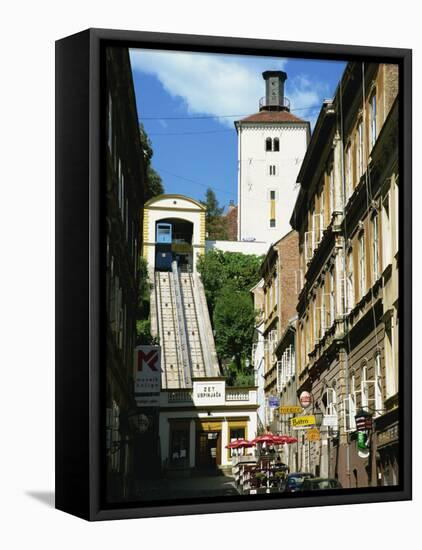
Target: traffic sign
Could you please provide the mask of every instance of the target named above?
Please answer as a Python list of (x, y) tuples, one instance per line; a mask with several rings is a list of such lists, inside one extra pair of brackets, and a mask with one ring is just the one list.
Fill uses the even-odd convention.
[(306, 437), (308, 441), (320, 441), (320, 432), (318, 428), (309, 428), (306, 433)]
[(305, 391), (302, 391), (299, 397), (299, 401), (302, 406), (302, 407), (306, 408), (310, 405), (312, 400), (312, 396), (309, 392)]

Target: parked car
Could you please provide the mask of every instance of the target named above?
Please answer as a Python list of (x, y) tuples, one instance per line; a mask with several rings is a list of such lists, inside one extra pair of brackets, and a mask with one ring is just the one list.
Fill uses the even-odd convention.
[(301, 490), (301, 487), (305, 480), (309, 479), (314, 477), (314, 475), (310, 473), (306, 472), (297, 472), (288, 474), (285, 480), (281, 483), (280, 488), (280, 492), (292, 493)]
[(314, 478), (310, 479), (306, 479), (302, 484), (300, 490), (303, 491), (309, 491), (331, 489), (341, 489), (342, 487), (341, 483), (337, 479), (329, 478)]

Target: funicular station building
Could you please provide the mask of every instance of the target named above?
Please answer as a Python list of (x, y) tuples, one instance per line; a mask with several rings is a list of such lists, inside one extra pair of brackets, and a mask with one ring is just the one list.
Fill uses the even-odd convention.
[(225, 447), (233, 438), (255, 438), (257, 426), (257, 389), (253, 387), (226, 387), (226, 382), (220, 371), (204, 289), (196, 268), (199, 255), (205, 252), (205, 207), (194, 199), (180, 195), (160, 195), (145, 203), (143, 223), (143, 255), (147, 262), (151, 289), (151, 334), (158, 338), (161, 351), (161, 383), (159, 417), (159, 433), (162, 469), (165, 476), (189, 476), (194, 471), (231, 468), (231, 451)]

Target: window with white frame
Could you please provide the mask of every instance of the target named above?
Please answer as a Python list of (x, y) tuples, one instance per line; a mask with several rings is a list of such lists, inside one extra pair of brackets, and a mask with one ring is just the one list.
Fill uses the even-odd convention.
[(357, 148), (357, 156), (358, 176), (359, 180), (362, 176), (364, 171), (364, 141), (363, 124), (361, 120), (358, 125), (357, 132), (357, 141), (358, 139)]
[(268, 153), (268, 151), (272, 151), (272, 140), (269, 136), (265, 141), (265, 149)]
[(330, 222), (335, 208), (335, 198), (334, 177), (334, 170), (332, 165), (329, 172), (329, 208)]
[(350, 312), (353, 308), (355, 304), (354, 281), (354, 271), (353, 252), (351, 248), (347, 255), (347, 262), (346, 285), (346, 313)]
[(349, 393), (344, 400), (344, 428), (346, 432), (351, 432), (356, 430), (356, 424), (355, 420), (356, 410), (356, 396), (355, 379), (355, 375), (353, 372), (350, 379)]
[(383, 259), (382, 264), (384, 270), (392, 261), (392, 249), (391, 245), (392, 237), (391, 229), (390, 210), (390, 195), (391, 194), (387, 193), (382, 202), (382, 233), (383, 237), (382, 241), (383, 245)]
[(376, 125), (377, 110), (376, 93), (373, 93), (370, 100), (370, 113), (371, 143), (371, 147), (373, 147), (376, 141), (377, 137), (377, 123)]
[(346, 203), (353, 192), (352, 169), (352, 158), (351, 147), (350, 143), (346, 150), (345, 174), (346, 201)]
[(323, 395), (322, 399), (322, 403), (324, 407), (323, 424), (332, 428), (335, 429), (338, 427), (337, 397), (335, 387), (327, 387)]
[(359, 261), (359, 276), (360, 296), (361, 299), (366, 293), (366, 276), (365, 253), (365, 239), (364, 232), (361, 232), (358, 239)]
[(369, 388), (367, 372), (368, 374), (368, 368), (366, 362), (364, 362), (361, 366), (361, 408), (365, 410), (367, 410), (369, 406)]
[(383, 406), (382, 378), (381, 357), (381, 353), (377, 352), (374, 359), (374, 369), (375, 377), (374, 375), (375, 397), (375, 403), (374, 407), (375, 409), (374, 416), (378, 416), (382, 414)]
[(274, 138), (273, 143), (273, 151), (278, 152), (279, 152), (280, 149), (279, 138)]
[(377, 214), (372, 217), (372, 264), (373, 282), (377, 281), (379, 277), (379, 225), (378, 216)]

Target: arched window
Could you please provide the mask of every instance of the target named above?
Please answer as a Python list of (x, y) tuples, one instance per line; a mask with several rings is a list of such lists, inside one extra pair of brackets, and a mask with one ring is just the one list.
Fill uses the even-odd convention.
[(279, 139), (280, 138), (274, 138), (273, 150), (277, 152), (280, 150)]
[(272, 151), (272, 139), (268, 137), (265, 141), (265, 150), (268, 151)]

